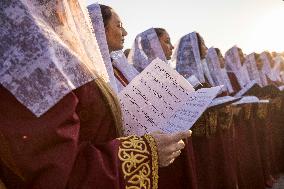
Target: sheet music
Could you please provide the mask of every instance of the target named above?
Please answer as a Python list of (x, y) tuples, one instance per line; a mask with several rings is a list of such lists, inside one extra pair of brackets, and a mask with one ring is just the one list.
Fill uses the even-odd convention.
[(232, 104), (234, 105), (246, 104), (255, 103), (260, 103), (259, 97), (258, 99), (256, 96), (245, 96), (241, 98), (242, 99), (234, 103)]
[(220, 97), (213, 99), (214, 100), (210, 103), (209, 107), (213, 107), (219, 105), (220, 105), (231, 102), (236, 101), (238, 99), (240, 99), (235, 97), (229, 96), (222, 96), (224, 97)]
[(176, 132), (189, 129), (211, 102), (220, 90), (220, 87), (210, 88), (205, 88), (195, 92), (192, 86), (179, 74), (162, 61), (159, 59), (155, 59), (143, 72), (133, 79), (131, 83), (119, 94), (123, 114), (124, 124), (124, 134), (129, 135), (134, 134), (141, 135), (159, 130), (166, 133)]
[(215, 98), (217, 94), (221, 89), (220, 85), (216, 87), (206, 88), (202, 88), (198, 90), (195, 92), (190, 93), (190, 97), (189, 98), (184, 105), (180, 108), (171, 116), (167, 122), (160, 127), (163, 132), (168, 133), (176, 133), (174, 132), (189, 130), (197, 120), (207, 108), (214, 98)]
[(284, 85), (282, 85), (277, 88), (281, 91), (283, 91), (284, 89)]

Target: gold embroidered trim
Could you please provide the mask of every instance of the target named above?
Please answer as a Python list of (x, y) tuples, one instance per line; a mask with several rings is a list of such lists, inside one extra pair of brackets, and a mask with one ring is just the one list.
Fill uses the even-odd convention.
[[(150, 163), (151, 163), (149, 159), (150, 153), (147, 146), (146, 142), (141, 137), (135, 136), (129, 136), (127, 137), (123, 137), (119, 139), (123, 142), (121, 142), (121, 146), (119, 148), (118, 156), (119, 158), (122, 162), (122, 171), (124, 175), (124, 179), (126, 180), (126, 189), (139, 189), (141, 188), (146, 189), (150, 189), (151, 187), (151, 172)], [(154, 152), (152, 149), (152, 153)]]
[(152, 173), (153, 187), (151, 188), (155, 189), (158, 189), (158, 180), (159, 176), (158, 175), (158, 156), (156, 142), (154, 138), (150, 135), (145, 135), (145, 137), (148, 142), (151, 149), (152, 155)]
[(251, 118), (252, 108), (252, 104), (245, 104), (244, 107), (244, 116), (245, 120), (249, 120)]
[(208, 116), (207, 118), (209, 121), (209, 126), (208, 124), (209, 130), (208, 135), (210, 136), (215, 134), (217, 131), (217, 110), (213, 110), (212, 112), (208, 112)]
[(193, 126), (191, 129), (192, 131), (192, 136), (196, 136), (198, 137), (205, 136), (206, 134), (206, 120), (204, 115), (202, 115)]
[(234, 116), (233, 107), (231, 106), (227, 106), (221, 109), (220, 110), (218, 116), (218, 123), (220, 124), (220, 128), (224, 130), (231, 128), (233, 121), (233, 114)]
[(257, 116), (258, 118), (263, 120), (264, 119), (267, 117), (268, 112), (268, 108), (267, 104), (259, 104), (258, 107), (257, 112)]

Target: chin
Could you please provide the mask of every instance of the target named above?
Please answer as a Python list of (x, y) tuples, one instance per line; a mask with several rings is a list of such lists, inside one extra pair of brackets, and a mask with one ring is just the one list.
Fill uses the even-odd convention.
[(171, 60), (171, 56), (167, 56), (166, 58), (167, 60)]

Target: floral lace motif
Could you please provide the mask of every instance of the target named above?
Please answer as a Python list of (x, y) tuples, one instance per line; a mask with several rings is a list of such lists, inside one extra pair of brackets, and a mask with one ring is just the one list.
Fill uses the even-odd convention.
[(179, 42), (173, 56), (173, 64), (176, 65), (176, 70), (182, 75), (186, 78), (190, 77), (191, 75), (195, 75), (203, 84), (205, 81), (205, 79), (203, 70), (201, 62), (201, 58), (199, 48), (198, 38), (196, 32), (192, 32), (182, 37)]
[(129, 62), (134, 65), (135, 68), (140, 72), (144, 70), (154, 59), (159, 58), (165, 62), (167, 62), (165, 55), (163, 51), (158, 37), (154, 29), (155, 28), (151, 28), (137, 35), (135, 39), (134, 44), (129, 54)]
[(109, 76), (111, 87), (112, 85), (113, 90), (117, 92), (117, 87), (112, 65), (109, 51), (106, 38), (104, 25), (101, 10), (99, 4), (95, 3), (96, 4), (92, 4), (87, 7), (90, 17), (94, 31), (102, 56), (105, 65)]
[(1, 1), (0, 8), (2, 10), (0, 14), (1, 19), (0, 30), (0, 50), (1, 54), (0, 59), (0, 83), (8, 90), (26, 107), (37, 116), (40, 116), (47, 111), (68, 93), (94, 79), (99, 75), (108, 83), (108, 76), (99, 50), (98, 45), (92, 32), (81, 1), (74, 0), (66, 1), (58, 1), (54, 0), (46, 1), (31, 0), (27, 2), (22, 0)]

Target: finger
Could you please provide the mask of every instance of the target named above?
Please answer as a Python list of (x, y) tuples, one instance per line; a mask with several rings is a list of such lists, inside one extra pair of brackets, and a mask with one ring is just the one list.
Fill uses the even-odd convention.
[(185, 146), (185, 144), (183, 140), (181, 140), (177, 143), (180, 145)]
[(173, 144), (173, 150), (171, 151), (177, 151), (183, 149), (185, 146), (185, 142), (184, 144), (183, 140), (178, 141), (177, 143)]
[(170, 164), (172, 164), (173, 163), (175, 159), (174, 158), (170, 160), (169, 163)]
[(190, 137), (192, 132), (191, 130), (187, 130), (189, 131), (185, 131), (174, 134), (171, 136), (172, 141), (177, 142), (181, 140), (182, 139), (184, 139)]
[(175, 152), (182, 150), (185, 146), (185, 145), (182, 141), (181, 143), (177, 143), (166, 146), (163, 150), (163, 152), (166, 156), (170, 156)]
[(171, 156), (171, 159), (176, 159), (181, 153), (181, 151), (179, 150), (174, 152), (173, 152)]

